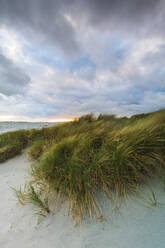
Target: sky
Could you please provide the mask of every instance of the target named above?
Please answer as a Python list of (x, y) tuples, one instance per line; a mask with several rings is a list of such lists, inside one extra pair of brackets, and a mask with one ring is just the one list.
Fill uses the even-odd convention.
[(154, 111), (165, 107), (165, 0), (59, 0), (0, 0), (0, 121), (50, 121), (70, 118), (90, 113), (98, 114), (103, 113), (129, 116), (135, 114)]

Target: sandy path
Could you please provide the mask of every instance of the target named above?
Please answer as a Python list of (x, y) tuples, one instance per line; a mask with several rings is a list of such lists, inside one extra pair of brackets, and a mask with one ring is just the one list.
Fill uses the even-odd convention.
[[(158, 248), (165, 248), (165, 205), (149, 208), (150, 203), (147, 202), (148, 196), (152, 194), (147, 187), (144, 191), (144, 196), (146, 200), (138, 198), (132, 198), (128, 200), (127, 205), (122, 205), (119, 212), (117, 213), (111, 210), (111, 205), (108, 200), (104, 200), (105, 216), (107, 220), (102, 223), (86, 223), (76, 229), (62, 211), (59, 212), (55, 215), (51, 215), (44, 219), (40, 225), (36, 225), (36, 218), (32, 213), (32, 207), (28, 206), (23, 207), (17, 204), (14, 194), (10, 187), (17, 187), (24, 183), (29, 163), (23, 155), (7, 161), (6, 163), (0, 164), (0, 248), (83, 248)], [(160, 185), (156, 184), (152, 186), (159, 202), (165, 203), (165, 193)]]

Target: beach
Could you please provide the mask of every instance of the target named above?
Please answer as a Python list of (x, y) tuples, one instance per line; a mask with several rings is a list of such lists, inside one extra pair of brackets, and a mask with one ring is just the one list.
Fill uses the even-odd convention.
[[(30, 163), (24, 154), (0, 164), (0, 193), (1, 197), (0, 212), (0, 248), (16, 248), (20, 247), (29, 248), (53, 248), (113, 248), (156, 248), (154, 247), (164, 248), (165, 212), (165, 194), (162, 182), (154, 182), (149, 186), (143, 187), (142, 192), (136, 196), (130, 196), (127, 201), (122, 203), (119, 209), (113, 209), (112, 202), (103, 196), (99, 196), (103, 206), (104, 212), (104, 218), (99, 222), (92, 222), (87, 219), (81, 224), (75, 227), (63, 208), (59, 210), (54, 214), (50, 213), (47, 217), (42, 219), (40, 224), (37, 224), (37, 217), (34, 213), (34, 207), (30, 206), (21, 206), (17, 201), (12, 187), (18, 188), (26, 182), (28, 175), (28, 170)], [(153, 191), (158, 203), (154, 205), (152, 195)]]
[(93, 1), (39, 0), (0, 0), (0, 197), (0, 248), (165, 248), (165, 68), (165, 1), (135, 0), (118, 1), (112, 0)]

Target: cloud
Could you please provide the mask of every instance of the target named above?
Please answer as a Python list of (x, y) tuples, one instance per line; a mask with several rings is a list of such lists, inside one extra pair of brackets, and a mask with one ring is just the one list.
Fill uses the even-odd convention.
[(80, 46), (76, 40), (76, 36), (73, 28), (71, 24), (67, 20), (64, 15), (70, 4), (68, 0), (66, 5), (64, 1), (57, 1), (51, 0), (47, 1), (43, 0), (37, 0), (35, 1), (31, 0), (27, 1), (15, 0), (4, 0), (6, 1), (0, 0), (0, 16), (1, 24), (11, 27), (16, 30), (20, 32), (29, 38), (35, 40), (39, 43), (50, 47), (56, 46), (62, 50), (65, 54), (72, 57), (78, 52), (80, 51)]
[(161, 65), (159, 64), (164, 64), (165, 62), (165, 44), (161, 44), (159, 45), (158, 45), (156, 50), (152, 51), (147, 53), (143, 59), (142, 62), (149, 66), (153, 66), (151, 67), (155, 66), (154, 67), (158, 65), (159, 66)]
[(162, 0), (124, 0), (126, 1), (118, 0), (102, 0), (104, 1), (96, 0), (89, 1), (87, 0), (80, 1), (82, 0), (73, 1), (75, 0), (51, 0), (47, 1), (43, 0), (35, 0), (37, 1), (30, 0), (26, 1), (16, 0), (0, 0), (0, 18), (1, 24), (10, 27), (23, 34), (28, 38), (35, 40), (42, 45), (54, 47), (55, 46), (61, 49), (66, 56), (74, 56), (82, 52), (82, 44), (83, 42), (79, 36), (79, 31), (84, 30), (84, 36), (91, 32), (91, 28), (95, 30), (111, 32), (121, 32), (124, 37), (124, 31), (131, 36), (137, 36), (137, 34), (153, 36), (158, 34), (164, 37), (165, 21), (165, 2)]
[(151, 0), (108, 0), (82, 0), (47, 0), (24, 1), (18, 0), (0, 0), (0, 44), (0, 113), (17, 116), (24, 116), (31, 119), (64, 116), (75, 116), (92, 112), (97, 114), (101, 112), (122, 115), (127, 115), (154, 110), (165, 107), (164, 99), (165, 95), (165, 71), (164, 67), (165, 49), (165, 4), (164, 0), (155, 1)]
[[(85, 19), (86, 24), (90, 25), (95, 28), (103, 31), (107, 30), (110, 32), (122, 32), (123, 35), (125, 31), (131, 35), (147, 35), (152, 36), (159, 33), (159, 34), (164, 35), (163, 31), (165, 26), (164, 22), (165, 16), (164, 17), (165, 11), (165, 2), (162, 0), (155, 1), (153, 0), (124, 0), (126, 1), (118, 0), (102, 0), (104, 1), (95, 0), (87, 1), (89, 0), (79, 1), (81, 0), (75, 2), (75, 4), (73, 7), (74, 11), (71, 12), (72, 17), (80, 20)], [(76, 10), (81, 10), (81, 12)]]
[(21, 69), (15, 66), (12, 61), (5, 57), (4, 55), (0, 54), (0, 93), (8, 96), (18, 94), (23, 94), (23, 93), (26, 89), (26, 87), (30, 81), (30, 77), (24, 73)]

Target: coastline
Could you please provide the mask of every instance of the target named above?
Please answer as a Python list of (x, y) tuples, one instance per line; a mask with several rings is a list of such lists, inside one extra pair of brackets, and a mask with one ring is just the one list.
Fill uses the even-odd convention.
[(35, 129), (33, 128), (37, 129), (49, 127), (56, 125), (57, 125), (57, 123), (51, 122), (17, 122), (11, 121), (7, 122), (3, 121), (4, 122), (0, 122), (0, 134), (2, 133), (24, 129), (28, 130), (29, 129)]
[(51, 248), (53, 247), (62, 248), (66, 247), (71, 248), (105, 248), (109, 247), (114, 248), (131, 248), (136, 246), (136, 248), (156, 248), (154, 247), (164, 248), (164, 240), (165, 218), (164, 212), (165, 208), (164, 197), (165, 193), (161, 184), (159, 183), (152, 183), (152, 189), (159, 203), (164, 205), (150, 206), (149, 200), (152, 196), (150, 187), (143, 187), (142, 197), (129, 196), (127, 202), (122, 204), (118, 211), (111, 210), (113, 207), (108, 199), (101, 199), (103, 205), (105, 221), (99, 223), (86, 221), (78, 227), (73, 227), (73, 222), (65, 215), (65, 211), (61, 209), (54, 215), (51, 214), (44, 218), (38, 226), (36, 222), (36, 217), (33, 213), (33, 206), (22, 206), (17, 203), (17, 200), (11, 187), (18, 187), (22, 184), (24, 184), (28, 175), (27, 170), (30, 163), (26, 158), (25, 155), (20, 155), (1, 164), (0, 167), (0, 193), (1, 197), (0, 214), (0, 248), (6, 248), (17, 247), (34, 248), (38, 247), (42, 248), (46, 247)]

